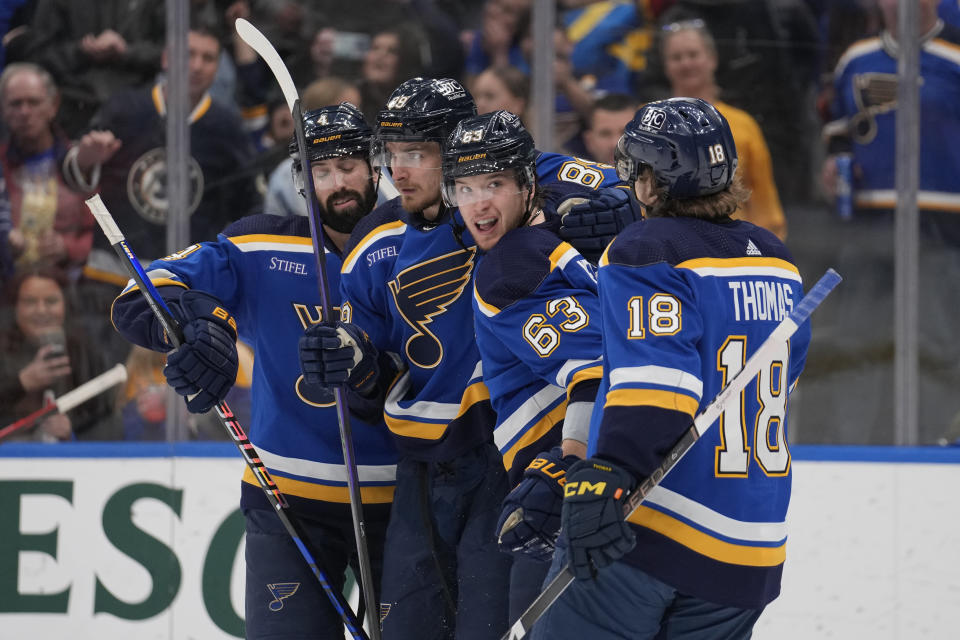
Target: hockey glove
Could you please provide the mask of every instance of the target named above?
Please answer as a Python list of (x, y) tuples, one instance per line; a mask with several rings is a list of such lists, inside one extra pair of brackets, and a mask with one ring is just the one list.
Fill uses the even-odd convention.
[(568, 471), (562, 510), (562, 525), (564, 534), (568, 539), (571, 569), (577, 579), (595, 578), (596, 571), (616, 561), (633, 548), (636, 542), (635, 536), (623, 515), (623, 505), (628, 493), (635, 485), (635, 479), (626, 471), (606, 461), (594, 458), (575, 463)]
[(563, 501), (563, 488), (567, 468), (580, 459), (575, 456), (562, 456), (561, 447), (554, 447), (550, 451), (539, 454), (525, 470), (521, 481), (505, 498), (497, 526), (499, 544), (502, 551), (519, 554), (546, 562), (551, 560), (560, 527), (560, 518)]
[(643, 219), (642, 208), (626, 189), (613, 187), (598, 190), (591, 198), (570, 198), (561, 203), (558, 209), (561, 219), (560, 236), (567, 241), (582, 255), (595, 265), (605, 249), (621, 230), (632, 223)]
[(182, 327), (184, 342), (180, 347), (168, 355), (166, 366), (163, 371), (168, 383), (180, 395), (187, 396), (186, 405), (191, 413), (204, 413), (222, 400), (235, 382), (238, 370), (237, 337), (236, 322), (217, 298), (201, 291), (187, 290), (180, 295), (179, 300), (168, 305)]
[(379, 376), (378, 351), (365, 333), (355, 324), (339, 322), (334, 323), (322, 323), (311, 325), (299, 340), (299, 350), (302, 373), (307, 384), (329, 387), (347, 383), (360, 394), (366, 396), (374, 390)]

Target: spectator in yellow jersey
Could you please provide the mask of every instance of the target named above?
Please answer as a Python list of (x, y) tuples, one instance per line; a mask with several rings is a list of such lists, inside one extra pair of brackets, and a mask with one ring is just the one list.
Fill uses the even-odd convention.
[(751, 198), (733, 215), (774, 232), (783, 242), (787, 234), (787, 226), (774, 180), (770, 153), (759, 125), (751, 115), (720, 100), (721, 89), (716, 85), (715, 74), (718, 60), (714, 39), (701, 20), (692, 20), (666, 25), (662, 33), (661, 46), (665, 73), (670, 83), (672, 95), (701, 98), (713, 104), (727, 120), (732, 131), (740, 162), (738, 172), (745, 186), (751, 190)]

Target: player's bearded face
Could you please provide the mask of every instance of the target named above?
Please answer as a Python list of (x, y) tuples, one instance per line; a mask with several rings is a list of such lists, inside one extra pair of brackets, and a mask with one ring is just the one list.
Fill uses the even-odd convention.
[(332, 229), (341, 233), (350, 233), (361, 218), (371, 211), (376, 202), (376, 194), (368, 163), (365, 160), (352, 156), (314, 162), (311, 166), (316, 191), (324, 223)]
[(376, 193), (371, 180), (367, 180), (364, 188), (357, 190), (345, 186), (327, 196), (321, 204), (324, 223), (334, 230), (343, 233), (350, 233), (359, 220), (372, 210), (376, 202)]

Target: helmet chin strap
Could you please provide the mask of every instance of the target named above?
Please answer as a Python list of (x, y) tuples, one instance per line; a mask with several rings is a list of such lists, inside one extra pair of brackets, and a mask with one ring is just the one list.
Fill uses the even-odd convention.
[(535, 185), (527, 184), (527, 197), (524, 206), (524, 212), (519, 224), (518, 227), (527, 226), (534, 216), (533, 205), (533, 200), (535, 192)]

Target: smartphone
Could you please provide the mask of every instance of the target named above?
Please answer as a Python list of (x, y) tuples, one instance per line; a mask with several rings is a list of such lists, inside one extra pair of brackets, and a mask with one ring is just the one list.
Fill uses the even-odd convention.
[(361, 60), (366, 52), (370, 48), (371, 38), (369, 34), (354, 32), (337, 31), (334, 36), (333, 49), (333, 57), (348, 60)]
[(61, 357), (66, 355), (66, 349), (64, 344), (54, 343), (50, 345), (50, 349), (44, 357), (44, 360), (50, 360)]

